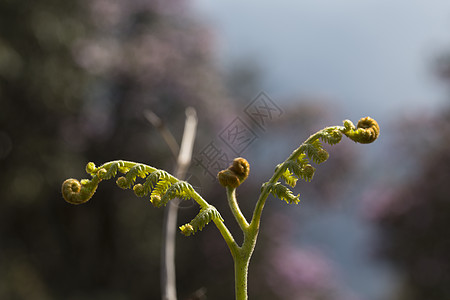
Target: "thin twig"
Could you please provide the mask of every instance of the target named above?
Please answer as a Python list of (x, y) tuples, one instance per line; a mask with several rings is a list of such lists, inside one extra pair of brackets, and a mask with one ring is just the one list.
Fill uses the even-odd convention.
[[(167, 205), (165, 212), (163, 228), (163, 237), (161, 257), (161, 278), (162, 300), (177, 300), (176, 289), (175, 251), (176, 229), (179, 199), (175, 199)], [(150, 111), (146, 111), (146, 118), (159, 130), (175, 157), (177, 157), (177, 163), (174, 174), (179, 179), (184, 179), (187, 170), (191, 162), (192, 152), (196, 134), (197, 120), (195, 108), (189, 107), (186, 110), (186, 118), (184, 131), (180, 148), (170, 131), (165, 127), (159, 117)]]
[(175, 159), (177, 158), (179, 154), (180, 148), (175, 138), (170, 131), (165, 125), (164, 123), (153, 111), (149, 110), (145, 110), (144, 113), (145, 118), (157, 129), (165, 141), (169, 148), (172, 153), (172, 154)]

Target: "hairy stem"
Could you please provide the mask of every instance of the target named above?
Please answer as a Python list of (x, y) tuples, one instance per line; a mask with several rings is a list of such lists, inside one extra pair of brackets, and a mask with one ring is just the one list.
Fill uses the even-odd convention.
[(218, 219), (214, 219), (213, 221), (224, 239), (229, 248), (233, 258), (234, 260), (238, 253), (240, 248), (239, 247), (235, 241), (234, 238), (231, 233), (225, 225), (224, 222)]
[(248, 298), (247, 286), (248, 278), (248, 270), (250, 258), (250, 256), (244, 256), (240, 255), (239, 257), (235, 258), (234, 262), (235, 278), (235, 292), (236, 300), (247, 300)]
[(235, 193), (236, 189), (231, 187), (226, 187), (228, 202), (232, 212), (235, 218), (241, 229), (245, 232), (249, 225), (245, 217), (241, 211), (237, 202)]

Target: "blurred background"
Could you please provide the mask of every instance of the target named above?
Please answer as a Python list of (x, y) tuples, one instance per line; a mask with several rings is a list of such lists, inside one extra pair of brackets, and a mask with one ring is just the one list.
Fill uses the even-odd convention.
[[(113, 182), (103, 182), (92, 200), (81, 206), (68, 205), (60, 196), (60, 184), (67, 178), (87, 178), (83, 168), (89, 160), (98, 164), (117, 159), (138, 161), (171, 171), (176, 164), (159, 132), (143, 117), (146, 110), (155, 112), (179, 141), (182, 134), (187, 106), (196, 108), (199, 123), (189, 180), (202, 195), (219, 210), (238, 241), (241, 237), (227, 206), (223, 188), (213, 179), (217, 170), (237, 155), (246, 157), (251, 164), (251, 176), (239, 190), (240, 205), (249, 219), (262, 183), (272, 176), (274, 166), (285, 159), (305, 138), (321, 128), (370, 115), (380, 123), (381, 137), (372, 145), (360, 145), (346, 140), (330, 149), (330, 159), (318, 168), (313, 182), (296, 186), (295, 192), (301, 193), (301, 203), (293, 206), (271, 198), (263, 214), (261, 233), (250, 267), (249, 295), (253, 299), (322, 300), (382, 300), (450, 299), (450, 237), (447, 231), (450, 213), (450, 108), (448, 104), (450, 81), (450, 3), (446, 1), (288, 1), (239, 1), (74, 0), (0, 1), (0, 233), (0, 299), (160, 299), (159, 266), (163, 210), (153, 208), (147, 200), (117, 188)], [(177, 285), (179, 299), (234, 299), (232, 258), (216, 227), (210, 225), (193, 237), (177, 236)], [(198, 211), (198, 206), (188, 201), (180, 207), (179, 224), (187, 223)], [(245, 129), (244, 144), (227, 140), (227, 131), (239, 127)]]

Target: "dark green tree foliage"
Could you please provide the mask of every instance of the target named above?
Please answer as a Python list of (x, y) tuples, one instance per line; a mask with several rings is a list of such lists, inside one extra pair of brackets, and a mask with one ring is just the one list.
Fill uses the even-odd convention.
[[(159, 295), (159, 236), (151, 227), (161, 227), (161, 211), (150, 209), (147, 201), (125, 201), (128, 196), (106, 188), (97, 194), (98, 201), (81, 209), (74, 209), (61, 201), (59, 185), (68, 175), (81, 174), (78, 166), (87, 163), (87, 158), (99, 162), (121, 157), (144, 161), (159, 161), (160, 167), (171, 168), (173, 163), (160, 136), (143, 117), (142, 111), (149, 108), (168, 121), (173, 133), (182, 132), (185, 106), (192, 105), (197, 108), (202, 127), (211, 129), (219, 111), (224, 112), (221, 87), (210, 62), (209, 38), (207, 32), (182, 13), (186, 9), (177, 1), (113, 1), (105, 0), (83, 1), (63, 1), (49, 0), (27, 1), (5, 0), (0, 2), (0, 166), (2, 170), (0, 181), (0, 299), (157, 299)], [(199, 288), (194, 275), (180, 282), (180, 296), (187, 295)], [(185, 264), (196, 264), (195, 258)], [(149, 144), (142, 143), (144, 135)]]

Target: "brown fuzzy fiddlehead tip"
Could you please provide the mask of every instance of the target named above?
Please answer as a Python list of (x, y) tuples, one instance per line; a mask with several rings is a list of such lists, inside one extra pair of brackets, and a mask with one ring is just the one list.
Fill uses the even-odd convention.
[(243, 158), (235, 158), (232, 164), (229, 168), (218, 173), (218, 179), (220, 184), (225, 187), (229, 187), (236, 188), (245, 181), (249, 174), (250, 166), (248, 162)]
[(380, 128), (377, 122), (373, 119), (369, 117), (361, 118), (355, 128), (354, 124), (348, 120), (344, 121), (344, 128), (343, 133), (352, 140), (359, 143), (366, 144), (374, 142), (378, 137), (380, 132)]

